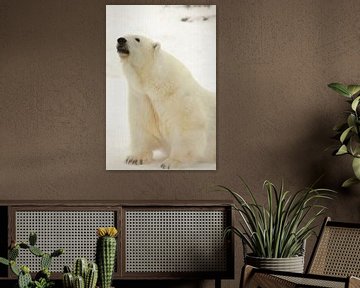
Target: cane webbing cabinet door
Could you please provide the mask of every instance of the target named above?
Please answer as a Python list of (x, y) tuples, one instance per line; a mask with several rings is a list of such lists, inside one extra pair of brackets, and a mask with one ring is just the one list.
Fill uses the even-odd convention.
[(165, 207), (124, 207), (122, 212), (124, 221), (122, 228), (122, 248), (123, 258), (121, 256), (123, 276), (127, 278), (187, 277), (220, 278), (232, 277), (232, 255), (231, 245), (225, 241), (223, 235), (224, 229), (230, 225), (231, 215), (229, 208), (221, 207)]

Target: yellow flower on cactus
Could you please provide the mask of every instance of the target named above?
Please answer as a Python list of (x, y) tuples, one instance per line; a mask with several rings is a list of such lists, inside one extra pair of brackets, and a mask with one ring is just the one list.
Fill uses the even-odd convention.
[(97, 230), (97, 236), (100, 237), (108, 236), (112, 237), (116, 237), (118, 233), (117, 229), (114, 227), (99, 227)]

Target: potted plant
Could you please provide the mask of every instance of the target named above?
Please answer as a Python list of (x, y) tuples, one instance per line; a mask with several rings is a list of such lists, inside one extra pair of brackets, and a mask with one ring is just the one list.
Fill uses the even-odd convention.
[(336, 149), (333, 154), (337, 156), (349, 154), (352, 158), (352, 166), (355, 177), (352, 177), (343, 182), (342, 186), (345, 187), (360, 183), (360, 109), (359, 105), (360, 97), (360, 85), (346, 85), (339, 83), (332, 83), (327, 86), (332, 89), (342, 96), (346, 97), (347, 102), (351, 105), (350, 110), (346, 112), (347, 116), (346, 122), (340, 124), (334, 127), (334, 131), (337, 133), (336, 138), (338, 138), (340, 143)]
[[(11, 271), (18, 277), (18, 288), (49, 288), (54, 286), (54, 282), (50, 280), (50, 266), (54, 257), (58, 257), (64, 253), (64, 249), (58, 249), (50, 253), (46, 253), (41, 250), (36, 244), (37, 240), (37, 235), (34, 233), (30, 233), (29, 239), (29, 243), (21, 242), (17, 243), (15, 242), (11, 243), (8, 253), (8, 259), (0, 257), (0, 263), (5, 265), (10, 266)], [(28, 250), (32, 254), (40, 258), (40, 264), (41, 270), (36, 274), (33, 280), (30, 272), (30, 268), (25, 265), (20, 266), (16, 261), (19, 255), (20, 249)]]
[[(334, 191), (327, 189), (304, 188), (295, 193), (289, 191), (285, 191), (283, 183), (279, 189), (267, 179), (264, 183), (264, 187), (267, 195), (267, 201), (266, 205), (261, 205), (256, 199), (253, 193), (242, 179), (246, 190), (252, 201), (247, 201), (238, 193), (229, 188), (219, 185), (220, 188), (230, 193), (234, 198), (236, 202), (233, 206), (240, 216), (239, 227), (232, 226), (226, 229), (225, 234), (231, 232), (240, 237), (245, 248), (244, 253), (245, 263), (256, 267), (274, 270), (283, 271), (298, 272), (302, 273), (304, 268), (304, 250), (305, 242), (314, 232), (316, 219), (324, 213), (326, 207), (317, 203), (320, 199), (331, 199), (331, 195)], [(248, 249), (251, 253), (246, 253)]]

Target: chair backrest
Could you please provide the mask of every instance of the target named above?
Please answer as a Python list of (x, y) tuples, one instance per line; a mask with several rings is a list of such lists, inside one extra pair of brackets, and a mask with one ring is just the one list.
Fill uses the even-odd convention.
[(351, 223), (333, 222), (330, 218), (326, 218), (322, 228), (312, 256), (311, 257), (307, 271), (307, 273), (322, 275), (337, 276), (353, 276), (360, 277), (360, 224)]

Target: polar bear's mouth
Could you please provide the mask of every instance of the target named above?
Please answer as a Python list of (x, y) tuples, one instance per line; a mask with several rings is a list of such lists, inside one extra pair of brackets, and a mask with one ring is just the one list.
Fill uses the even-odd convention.
[(128, 49), (126, 47), (122, 46), (117, 46), (117, 50), (121, 57), (122, 56), (126, 56), (130, 54)]

